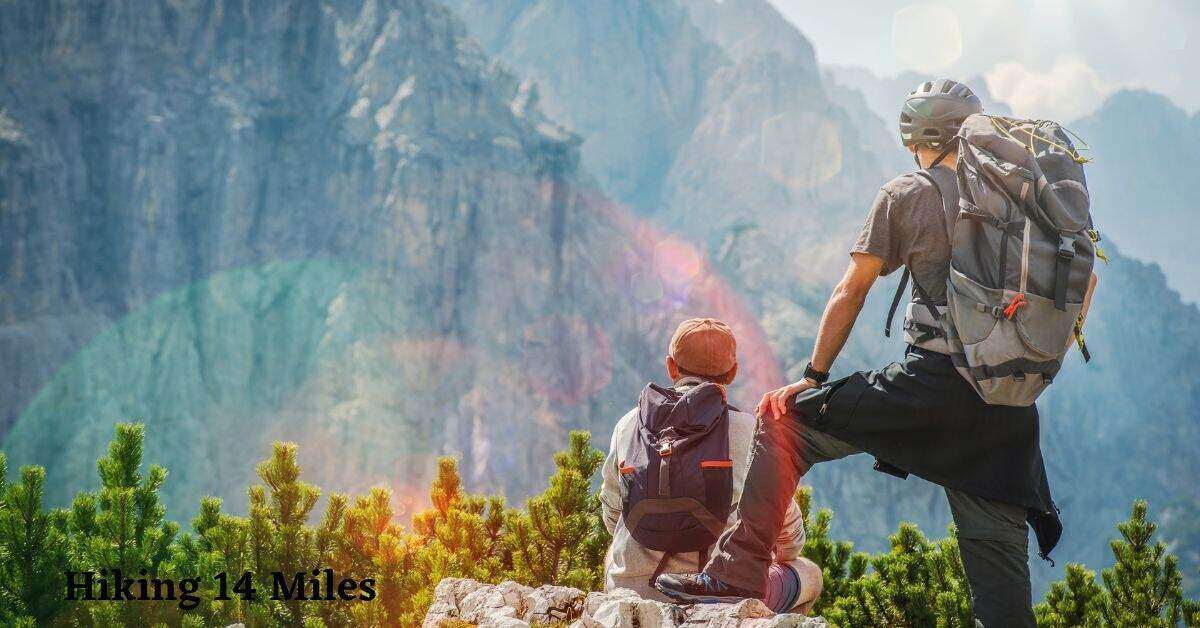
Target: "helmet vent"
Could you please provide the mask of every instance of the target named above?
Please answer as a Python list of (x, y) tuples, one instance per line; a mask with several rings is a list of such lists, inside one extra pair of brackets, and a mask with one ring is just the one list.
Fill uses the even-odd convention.
[(948, 93), (959, 84), (953, 81), (948, 80), (943, 83), (941, 90), (941, 93)]
[(936, 137), (940, 136), (940, 132), (936, 129), (932, 128), (927, 128), (923, 130), (922, 135), (926, 137)]
[(912, 122), (912, 118), (906, 113), (901, 113), (900, 120), (903, 123), (910, 123)]
[(921, 87), (920, 92), (924, 92), (926, 93), (931, 91), (933, 86), (933, 82), (925, 82)]

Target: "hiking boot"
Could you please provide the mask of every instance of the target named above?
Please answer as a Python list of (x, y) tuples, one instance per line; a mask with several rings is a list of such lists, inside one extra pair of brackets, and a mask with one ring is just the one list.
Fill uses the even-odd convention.
[(725, 583), (713, 576), (702, 572), (683, 574), (663, 574), (658, 576), (655, 582), (655, 587), (666, 596), (680, 603), (737, 603), (744, 599), (759, 599), (761, 596), (753, 592)]

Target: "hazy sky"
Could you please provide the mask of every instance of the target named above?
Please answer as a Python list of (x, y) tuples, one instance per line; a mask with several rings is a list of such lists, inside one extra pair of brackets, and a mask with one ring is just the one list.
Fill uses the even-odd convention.
[(1123, 87), (1142, 87), (1163, 93), (1191, 113), (1200, 108), (1200, 0), (937, 0), (920, 2), (873, 0), (770, 0), (813, 41), (821, 63), (864, 66), (879, 75), (893, 75), (906, 70), (968, 78), (982, 75), (993, 93), (1020, 114), (1035, 112), (1042, 116), (1068, 120), (1091, 112), (1110, 92)]

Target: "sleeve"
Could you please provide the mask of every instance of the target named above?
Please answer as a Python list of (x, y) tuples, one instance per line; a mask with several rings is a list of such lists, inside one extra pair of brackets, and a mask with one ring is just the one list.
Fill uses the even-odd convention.
[(801, 510), (794, 500), (791, 500), (785, 515), (782, 529), (776, 543), (774, 562), (789, 562), (800, 558), (806, 539), (806, 535)]
[(880, 275), (888, 275), (903, 264), (899, 248), (899, 239), (893, 227), (896, 210), (896, 205), (892, 196), (887, 190), (881, 188), (869, 212), (859, 236), (849, 253), (866, 253), (881, 258), (884, 262)]
[(608, 453), (602, 467), (602, 484), (599, 496), (604, 524), (610, 534), (614, 531), (621, 513), (620, 481), (616, 456), (617, 435), (619, 430), (615, 429), (610, 444)]

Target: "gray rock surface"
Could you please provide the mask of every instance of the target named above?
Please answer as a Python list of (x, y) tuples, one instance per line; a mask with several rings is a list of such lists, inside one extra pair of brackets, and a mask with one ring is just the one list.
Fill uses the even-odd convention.
[(827, 625), (822, 618), (793, 614), (774, 614), (758, 600), (746, 600), (737, 604), (675, 605), (640, 598), (633, 591), (621, 589), (615, 591), (586, 593), (570, 587), (541, 586), (535, 589), (512, 582), (489, 585), (466, 579), (448, 578), (440, 582), (435, 592), (435, 599), (423, 622), (423, 628), (435, 628), (459, 621), (487, 627), (533, 626), (555, 623), (567, 623), (574, 628), (668, 628), (690, 626), (751, 627), (790, 627), (821, 628)]

